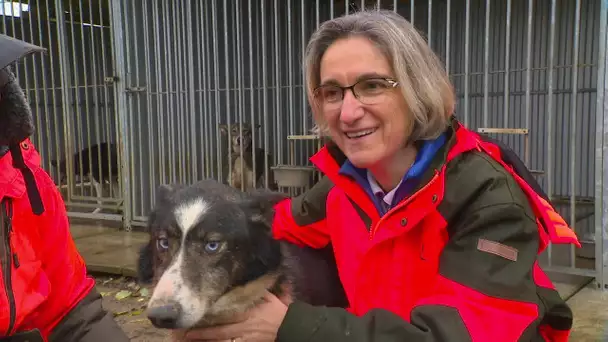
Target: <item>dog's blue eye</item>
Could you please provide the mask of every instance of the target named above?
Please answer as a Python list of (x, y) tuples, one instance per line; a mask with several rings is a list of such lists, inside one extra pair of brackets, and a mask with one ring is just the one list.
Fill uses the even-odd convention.
[(168, 239), (164, 238), (159, 238), (157, 241), (157, 248), (160, 250), (167, 250), (169, 247), (169, 243)]
[(207, 242), (205, 245), (205, 250), (210, 253), (214, 253), (215, 252), (219, 249), (220, 245), (220, 243), (218, 242)]

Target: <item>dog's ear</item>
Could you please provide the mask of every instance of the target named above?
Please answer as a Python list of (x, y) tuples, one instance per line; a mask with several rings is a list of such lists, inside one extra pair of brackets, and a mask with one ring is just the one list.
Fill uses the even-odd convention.
[(252, 222), (251, 234), (249, 238), (251, 242), (251, 249), (248, 253), (247, 262), (243, 265), (242, 272), (235, 279), (235, 285), (240, 286), (244, 285), (268, 273), (277, 269), (281, 264), (283, 260), (280, 241), (276, 240), (264, 229), (255, 229), (262, 224), (258, 222)]
[(149, 240), (147, 244), (140, 248), (137, 263), (137, 275), (138, 281), (142, 284), (150, 284), (153, 280), (155, 263), (157, 256), (155, 252), (156, 246), (156, 241), (154, 232), (154, 228), (158, 226), (159, 212), (159, 208), (162, 208), (162, 201), (166, 201), (171, 190), (171, 185), (162, 185), (157, 188), (158, 194), (156, 206), (149, 213), (147, 220), (146, 231), (149, 235)]
[(247, 193), (246, 199), (256, 206), (264, 209), (268, 207), (273, 207), (280, 202), (290, 197), (284, 193), (270, 190), (266, 189), (253, 189)]
[(223, 134), (227, 134), (228, 132), (228, 128), (226, 124), (220, 124), (219, 127), (220, 133)]
[(248, 220), (250, 238), (252, 249), (249, 256), (251, 257), (244, 268), (244, 273), (235, 281), (239, 285), (243, 285), (258, 278), (263, 275), (275, 270), (282, 264), (283, 259), (281, 249), (280, 242), (272, 237), (271, 230), (272, 222), (274, 214), (274, 204), (287, 197), (284, 194), (267, 191), (256, 191), (256, 194), (249, 194), (248, 198), (241, 203)]
[(239, 205), (247, 217), (249, 228), (251, 244), (254, 248), (249, 255), (251, 258), (244, 268), (244, 273), (235, 280), (238, 285), (242, 285), (259, 277), (280, 266), (282, 262), (282, 256), (280, 242), (274, 239), (271, 235), (271, 229), (274, 212), (274, 205), (284, 199), (288, 198), (285, 194), (264, 189), (257, 189), (246, 193), (245, 198), (239, 202)]
[(247, 209), (246, 211), (250, 213), (252, 218), (263, 220), (271, 219), (274, 214), (274, 206), (283, 200), (284, 200), (290, 197), (281, 192), (264, 189), (254, 189), (247, 193), (245, 201)]
[(290, 197), (285, 194), (280, 192), (272, 191), (265, 189), (254, 189), (247, 193), (246, 198), (243, 202), (244, 210), (248, 215), (250, 220), (253, 222), (259, 222), (264, 224), (270, 229), (274, 215), (274, 209), (275, 205)]
[(154, 275), (154, 260), (155, 256), (154, 251), (154, 240), (150, 238), (150, 241), (139, 250), (138, 260), (137, 265), (137, 273), (138, 283), (146, 285), (152, 283)]

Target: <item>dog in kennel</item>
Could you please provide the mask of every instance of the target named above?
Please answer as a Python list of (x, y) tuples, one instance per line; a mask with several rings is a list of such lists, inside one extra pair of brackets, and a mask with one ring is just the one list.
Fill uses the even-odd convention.
[[(274, 190), (278, 189), (273, 174), (270, 169), (272, 156), (260, 147), (253, 148), (253, 129), (250, 123), (241, 123), (237, 122), (230, 125), (222, 124), (219, 127), (220, 131), (223, 136), (229, 135), (230, 148), (228, 150), (228, 160), (230, 164), (229, 172), (227, 178), (227, 183), (232, 187), (247, 191), (256, 188), (261, 188), (265, 187), (265, 174), (268, 174), (268, 189)], [(265, 159), (269, 168), (265, 170)], [(255, 125), (256, 130), (261, 125)], [(254, 166), (254, 157), (255, 159), (255, 169)]]
[[(69, 172), (77, 178), (80, 178), (81, 167), (83, 178), (88, 178), (94, 187), (96, 197), (102, 197), (102, 184), (111, 184), (114, 194), (118, 193), (119, 170), (118, 153), (118, 149), (117, 145), (113, 143), (103, 142), (85, 148), (78, 152), (73, 154), (73, 167)], [(51, 160), (51, 165), (59, 172), (59, 184), (66, 184), (68, 172), (66, 157), (60, 160)], [(98, 213), (102, 210), (101, 207), (97, 207), (92, 213)], [(86, 180), (84, 179), (79, 179), (80, 183)], [(101, 206), (101, 201), (97, 201), (98, 205)]]

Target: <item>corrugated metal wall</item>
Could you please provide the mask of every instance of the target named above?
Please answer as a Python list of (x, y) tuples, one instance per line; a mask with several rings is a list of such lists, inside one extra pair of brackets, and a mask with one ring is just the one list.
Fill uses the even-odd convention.
[[(254, 122), (261, 126), (256, 133), (259, 146), (265, 146), (273, 154), (275, 163), (286, 163), (288, 156), (286, 136), (290, 134), (306, 134), (312, 125), (303, 90), (301, 70), (302, 51), (311, 32), (321, 22), (335, 16), (361, 8), (361, 2), (269, 1), (215, 1), (141, 1), (142, 11), (134, 10), (141, 2), (129, 2), (126, 46), (130, 86), (146, 87), (147, 91), (132, 93), (133, 133), (139, 142), (135, 146), (156, 146), (151, 149), (134, 147), (133, 169), (142, 184), (136, 186), (142, 192), (134, 199), (135, 211), (145, 215), (150, 186), (161, 182), (226, 175), (226, 139), (218, 136), (217, 124), (237, 121)], [(528, 1), (511, 1), (509, 39), (506, 43), (507, 1), (492, 2), (486, 19), (486, 1), (471, 1), (467, 43), (466, 4), (462, 1), (440, 1), (416, 1), (414, 23), (422, 32), (429, 33), (431, 45), (446, 60), (459, 97), (458, 116), (472, 127), (530, 128), (529, 166), (546, 173), (537, 178), (548, 189), (548, 177), (563, 214), (570, 219), (568, 198), (572, 193), (591, 204), (581, 204), (578, 211), (592, 210), (594, 160), (595, 92), (597, 73), (599, 18), (600, 1), (581, 1), (580, 19), (575, 18), (575, 1), (563, 0), (556, 2), (553, 61), (549, 60), (551, 1), (534, 1), (531, 14), (530, 82), (527, 84)], [(572, 87), (574, 23), (579, 22), (580, 35), (577, 68), (577, 87)], [(524, 158), (523, 137), (503, 137)], [(398, 1), (397, 11), (410, 19), (411, 2)], [(577, 223), (582, 232), (592, 232), (593, 217)], [(549, 63), (553, 63), (551, 109), (548, 108)], [(297, 162), (305, 163), (312, 150), (300, 148)], [(572, 169), (576, 173), (574, 193), (571, 189), (570, 177)], [(381, 7), (393, 9), (393, 1), (381, 1)], [(576, 110), (572, 110), (573, 89), (576, 89)], [(468, 48), (469, 65), (465, 68), (465, 52)], [(366, 6), (375, 6), (379, 1), (368, 1)], [(159, 151), (159, 155), (149, 155), (149, 151)], [(466, 90), (465, 82), (467, 72), (469, 83)], [(551, 166), (547, 159), (551, 150)], [(504, 81), (507, 67), (509, 78)], [(549, 139), (549, 127), (554, 138)]]
[[(577, 198), (577, 217), (588, 217), (576, 223), (578, 233), (588, 240), (593, 236), (593, 216), (586, 215), (593, 211), (594, 184), (596, 93), (598, 67), (600, 1), (581, 1), (580, 17), (575, 19), (575, 1), (567, 0), (556, 1), (555, 15), (554, 58), (550, 61), (551, 27), (551, 1), (533, 1), (531, 21), (530, 83), (527, 82), (528, 54), (528, 1), (512, 1), (510, 11), (510, 31), (507, 39), (507, 1), (491, 1), (488, 20), (486, 16), (486, 1), (470, 1), (468, 87), (468, 105), (465, 100), (466, 7), (463, 1), (451, 1), (449, 71), (459, 96), (458, 115), (472, 128), (487, 127), (530, 128), (530, 146), (529, 165), (531, 169), (544, 171), (545, 175), (537, 177), (543, 188), (552, 194), (560, 210), (567, 220), (571, 219), (569, 197), (574, 193)], [(446, 20), (447, 6), (446, 1), (433, 1), (433, 13), (435, 20), (431, 34), (432, 47), (446, 60)], [(524, 158), (523, 137), (505, 136), (501, 137)], [(575, 25), (579, 25), (580, 35), (577, 66), (573, 68)], [(573, 69), (577, 72), (577, 85), (572, 87)], [(574, 190), (570, 184), (573, 170), (575, 174)], [(572, 100), (576, 97), (576, 109), (572, 109)], [(425, 30), (427, 22), (420, 22), (421, 29)], [(553, 80), (552, 89), (548, 89), (550, 76)], [(547, 107), (551, 90), (551, 108)], [(510, 75), (505, 84), (506, 69)], [(529, 88), (529, 110), (526, 93)], [(553, 74), (549, 72), (551, 62), (553, 66)], [(487, 97), (487, 111), (483, 107)], [(549, 189), (548, 178), (553, 179)], [(490, 24), (486, 36), (486, 23)], [(486, 38), (488, 43), (486, 60)]]

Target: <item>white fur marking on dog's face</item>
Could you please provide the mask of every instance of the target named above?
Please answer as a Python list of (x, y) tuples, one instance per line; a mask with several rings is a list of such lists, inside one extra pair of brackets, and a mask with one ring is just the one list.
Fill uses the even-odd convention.
[(198, 223), (203, 215), (206, 213), (209, 208), (209, 204), (200, 199), (191, 202), (177, 207), (174, 213), (179, 227), (182, 231), (182, 239), (187, 235), (188, 231)]
[(201, 199), (195, 201), (181, 206), (177, 208), (174, 214), (178, 225), (182, 232), (182, 236), (180, 247), (174, 260), (161, 276), (154, 290), (149, 302), (149, 307), (159, 306), (176, 303), (181, 307), (181, 316), (178, 322), (178, 326), (182, 328), (189, 328), (198, 322), (205, 314), (208, 309), (207, 299), (196, 294), (187, 284), (182, 271), (184, 267), (185, 249), (185, 238), (189, 230), (197, 224), (210, 206)]
[(178, 327), (183, 328), (188, 328), (196, 324), (205, 314), (208, 308), (208, 304), (205, 299), (195, 293), (187, 286), (182, 273), (184, 258), (183, 244), (172, 265), (164, 272), (155, 288), (150, 300), (149, 307), (159, 306), (176, 303), (181, 307), (181, 316), (178, 321)]

